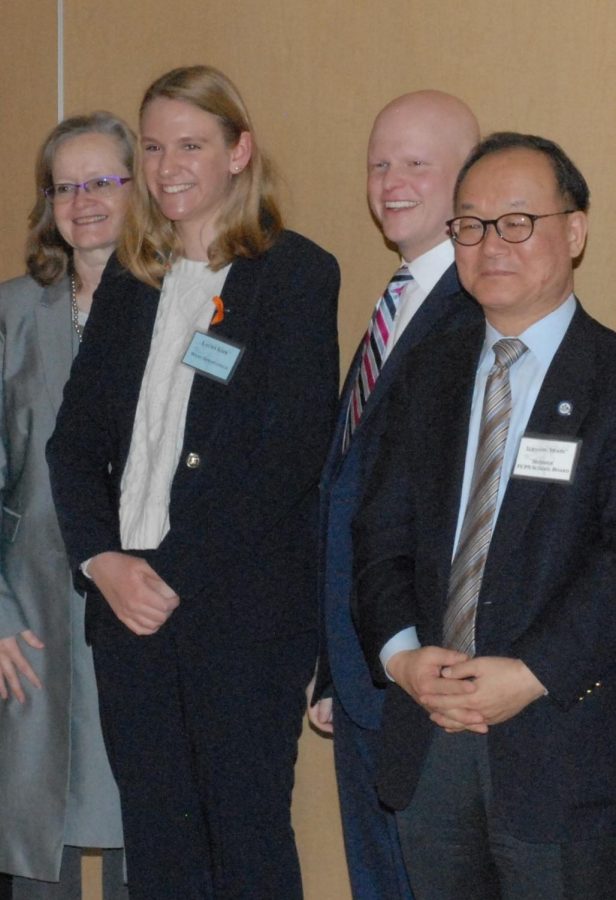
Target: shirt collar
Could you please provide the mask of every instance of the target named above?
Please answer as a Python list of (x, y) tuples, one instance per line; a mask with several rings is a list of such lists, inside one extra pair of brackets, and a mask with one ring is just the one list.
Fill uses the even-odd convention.
[(447, 239), (412, 261), (402, 260), (408, 267), (414, 279), (425, 294), (429, 294), (446, 271), (454, 263), (454, 252), (452, 242)]
[[(570, 324), (576, 309), (576, 298), (572, 292), (563, 303), (550, 313), (534, 323), (517, 337), (527, 346), (529, 352), (537, 358), (542, 369), (547, 370)], [(484, 364), (492, 365), (494, 361), (493, 346), (497, 341), (507, 336), (500, 333), (486, 319), (486, 335), (480, 358), (480, 367)]]

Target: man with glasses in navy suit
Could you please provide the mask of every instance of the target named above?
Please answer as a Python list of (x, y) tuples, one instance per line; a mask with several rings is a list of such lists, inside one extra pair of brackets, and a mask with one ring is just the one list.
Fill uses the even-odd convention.
[(459, 174), (451, 226), (460, 281), (484, 309), (485, 321), (423, 346), (405, 366), (392, 401), (372, 477), (354, 526), (356, 620), (374, 679), (387, 684), (379, 770), (379, 796), (396, 811), (402, 846), (415, 900), (610, 900), (616, 876), (616, 589), (616, 335), (586, 314), (573, 292), (573, 269), (585, 246), (589, 192), (583, 176), (558, 145), (538, 136), (499, 132), (480, 143)]

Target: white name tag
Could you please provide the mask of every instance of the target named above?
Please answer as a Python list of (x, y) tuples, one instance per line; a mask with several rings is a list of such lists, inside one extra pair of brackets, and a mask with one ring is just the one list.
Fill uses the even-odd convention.
[(215, 337), (207, 333), (195, 332), (188, 348), (182, 360), (183, 363), (193, 368), (201, 374), (218, 382), (225, 384), (229, 384), (244, 351), (243, 347), (221, 337)]
[(545, 481), (567, 483), (572, 483), (575, 469), (582, 441), (536, 435), (524, 435), (521, 440), (519, 449), (512, 474), (512, 477)]

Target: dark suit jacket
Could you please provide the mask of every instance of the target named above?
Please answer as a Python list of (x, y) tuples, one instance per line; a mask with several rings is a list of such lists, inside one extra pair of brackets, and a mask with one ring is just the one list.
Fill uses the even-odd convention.
[[(493, 534), (479, 600), (477, 618), (477, 654), (521, 658), (548, 689), (550, 695), (535, 702), (512, 719), (489, 730), (488, 743), (496, 807), (515, 836), (532, 841), (581, 840), (616, 827), (616, 335), (594, 321), (579, 307), (547, 374), (528, 424), (527, 432), (583, 439), (573, 484), (510, 479)], [(392, 401), (386, 434), (366, 499), (355, 525), (358, 623), (375, 679), (385, 680), (377, 653), (391, 636), (408, 625), (416, 625), (422, 645), (442, 645), (442, 627), (464, 465), (471, 400), (484, 327), (476, 327), (432, 346), (424, 346), (405, 373), (404, 386)], [(395, 685), (387, 687), (380, 785), (383, 801), (396, 808), (405, 808), (411, 798), (433, 730), (426, 713)], [(563, 399), (572, 403), (572, 415), (562, 415), (558, 406)]]
[(338, 696), (351, 719), (362, 727), (376, 729), (380, 722), (384, 692), (374, 686), (351, 619), (350, 598), (352, 579), (351, 523), (357, 509), (377, 452), (382, 426), (379, 415), (394, 388), (398, 374), (409, 356), (421, 342), (432, 336), (454, 330), (475, 320), (484, 320), (477, 304), (461, 291), (454, 265), (450, 265), (402, 334), (387, 361), (370, 396), (346, 454), (342, 455), (342, 444), (350, 395), (356, 380), (364, 342), (357, 349), (342, 391), (336, 428), (322, 476), (321, 487), (321, 506), (320, 551), (323, 568), (321, 590), (321, 647), (315, 696), (322, 694), (329, 682), (333, 681)]
[[(181, 597), (178, 612), (217, 635), (231, 635), (235, 641), (280, 637), (315, 626), (318, 480), (333, 425), (338, 379), (336, 312), (339, 272), (335, 259), (302, 236), (285, 231), (271, 250), (256, 260), (236, 259), (223, 288), (224, 320), (210, 331), (243, 345), (246, 350), (230, 383), (226, 386), (196, 374), (188, 406), (184, 444), (172, 486), (170, 506), (170, 530), (158, 549), (140, 553)], [(120, 480), (130, 446), (132, 427), (160, 293), (135, 279), (112, 261), (101, 282), (48, 451), (54, 497), (73, 569), (97, 552), (120, 549), (118, 510)], [(88, 604), (88, 624), (92, 626), (100, 599), (93, 595)], [(190, 452), (200, 454), (201, 466), (191, 469), (184, 462)]]

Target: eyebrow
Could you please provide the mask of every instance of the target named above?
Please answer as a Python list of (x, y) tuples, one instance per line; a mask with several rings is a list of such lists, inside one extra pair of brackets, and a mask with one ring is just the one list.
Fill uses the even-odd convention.
[[(189, 135), (185, 135), (177, 138), (173, 138), (173, 141), (178, 143), (189, 142), (204, 142), (207, 140), (207, 136)], [(160, 142), (160, 139), (153, 136), (149, 136), (145, 134), (140, 137), (141, 142), (146, 141)]]
[[(515, 209), (520, 209), (524, 210), (529, 206), (528, 201), (522, 199), (520, 200), (515, 200), (510, 203), (510, 206)], [(468, 202), (460, 203), (460, 210), (466, 211), (475, 209), (476, 204)]]

